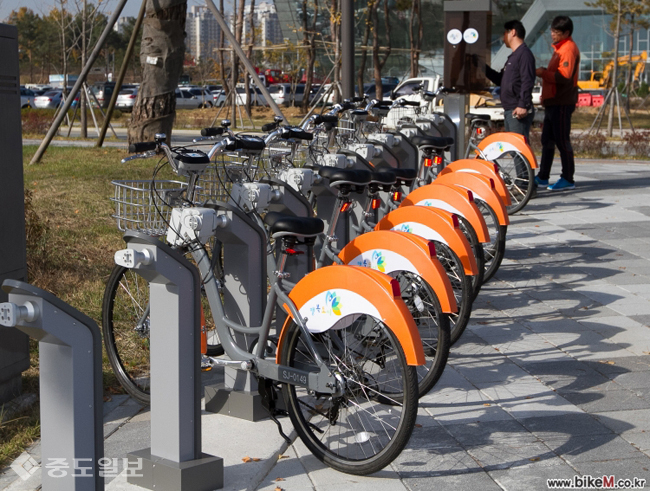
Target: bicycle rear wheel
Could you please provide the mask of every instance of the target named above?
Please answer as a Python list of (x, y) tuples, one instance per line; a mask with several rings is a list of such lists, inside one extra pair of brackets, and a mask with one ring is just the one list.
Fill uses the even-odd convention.
[(450, 346), (450, 325), (449, 316), (442, 312), (439, 300), (430, 285), (419, 276), (409, 272), (403, 271), (396, 275), (401, 290), (402, 298), (409, 309), (417, 326), (422, 341), (425, 354), (425, 365), (416, 367), (417, 371), (419, 397), (425, 395), (432, 389), (443, 373), (448, 358)]
[(509, 215), (514, 214), (523, 209), (530, 199), (532, 195), (534, 187), (534, 172), (528, 159), (518, 152), (510, 151), (501, 156), (495, 160), (499, 167), (499, 171), (504, 181), (509, 192), (512, 204), (506, 207)]
[[(342, 395), (336, 396), (314, 392), (305, 387), (283, 384), (283, 394), (289, 415), (298, 435), (315, 457), (336, 470), (350, 474), (367, 475), (383, 469), (397, 457), (407, 444), (415, 424), (418, 401), (417, 373), (414, 366), (408, 366), (399, 342), (389, 329), (378, 319), (361, 314), (348, 328), (330, 330), (320, 334), (309, 334), (323, 360), (341, 381)], [(281, 349), (280, 360), (281, 364), (316, 372), (320, 369), (306, 346), (303, 331), (293, 321), (289, 326)]]
[(506, 245), (506, 239), (507, 225), (500, 225), (495, 212), (485, 201), (479, 199), (475, 199), (476, 204), (484, 217), (488, 230), (491, 242), (484, 245), (485, 270), (484, 279), (486, 283), (497, 271), (504, 257)]
[(451, 346), (457, 341), (465, 330), (471, 314), (473, 289), (471, 276), (466, 275), (460, 258), (445, 244), (435, 241), (435, 245), (438, 259), (448, 275), (456, 301), (459, 310), (449, 316), (450, 324)]

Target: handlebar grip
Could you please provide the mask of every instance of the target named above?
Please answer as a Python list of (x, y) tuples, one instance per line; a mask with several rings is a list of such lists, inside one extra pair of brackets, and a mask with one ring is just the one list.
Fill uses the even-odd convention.
[(129, 153), (139, 153), (154, 150), (156, 150), (158, 144), (154, 141), (150, 142), (142, 142), (130, 144), (128, 149)]
[(393, 105), (393, 101), (387, 100), (376, 101), (375, 107), (382, 108), (388, 108), (392, 106)]
[(410, 106), (419, 107), (420, 105), (420, 103), (416, 101), (414, 101), (404, 100), (402, 104), (405, 106)]
[(261, 129), (265, 132), (269, 132), (274, 130), (277, 128), (278, 124), (274, 122), (275, 123), (268, 123), (263, 125)]
[(363, 97), (357, 96), (355, 96), (351, 98), (351, 102), (353, 103), (362, 102), (365, 100)]
[(322, 123), (337, 123), (338, 121), (338, 116), (335, 115), (331, 115), (326, 114), (322, 115), (316, 115), (314, 118), (313, 123), (314, 125), (318, 125)]
[(201, 131), (201, 135), (205, 137), (208, 137), (222, 135), (224, 131), (224, 127), (210, 127), (208, 128), (203, 128)]
[(353, 109), (356, 107), (350, 102), (344, 102), (342, 105), (342, 110), (345, 110)]

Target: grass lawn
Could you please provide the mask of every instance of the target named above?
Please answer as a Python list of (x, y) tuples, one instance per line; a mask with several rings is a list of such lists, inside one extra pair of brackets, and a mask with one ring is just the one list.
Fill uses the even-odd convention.
[[(114, 207), (109, 199), (114, 193), (113, 179), (149, 179), (157, 159), (132, 161), (122, 165), (119, 160), (126, 155), (125, 151), (112, 148), (95, 149), (51, 146), (40, 164), (28, 165), (35, 151), (36, 146), (27, 146), (23, 148), (26, 199), (28, 280), (34, 285), (50, 292), (92, 318), (101, 326), (101, 307), (105, 283), (113, 266), (113, 253), (123, 247), (122, 235), (111, 216)], [(0, 469), (7, 465), (25, 449), (39, 434), (38, 405), (22, 413), (15, 415), (0, 427)], [(31, 341), (31, 367), (23, 376), (23, 392), (38, 393), (38, 355), (36, 342)], [(103, 371), (105, 399), (121, 390), (104, 355)], [(157, 178), (172, 178), (164, 172)]]

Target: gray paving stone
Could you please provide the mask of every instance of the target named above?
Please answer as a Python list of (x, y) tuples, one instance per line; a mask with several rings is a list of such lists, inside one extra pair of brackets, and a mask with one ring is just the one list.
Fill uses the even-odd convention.
[(611, 376), (616, 384), (628, 389), (646, 388), (650, 388), (650, 375), (646, 372), (631, 372), (627, 373), (623, 373)]
[(556, 461), (557, 455), (548, 446), (541, 442), (524, 443), (514, 442), (501, 442), (497, 444), (468, 447), (467, 451), (486, 471), (490, 471), (528, 465), (532, 462), (543, 462), (550, 461), (551, 466)]
[(647, 488), (650, 481), (650, 458), (641, 452), (638, 452), (638, 457), (627, 459), (618, 459), (605, 462), (576, 462), (573, 466), (583, 475), (590, 475), (596, 477), (609, 476), (613, 475), (617, 480), (622, 479), (626, 479), (635, 477), (647, 480), (645, 486)]
[(650, 315), (631, 315), (630, 318), (645, 326), (646, 326), (650, 327)]
[(611, 412), (595, 413), (594, 417), (604, 425), (619, 434), (632, 431), (645, 431), (648, 426), (648, 421), (650, 421), (650, 409), (638, 409), (636, 410), (626, 410)]
[(520, 443), (532, 443), (538, 441), (538, 438), (530, 432), (520, 423), (513, 419), (503, 421), (494, 421), (465, 424), (454, 424), (445, 426), (445, 430), (456, 440), (466, 447), (481, 445), (496, 444), (503, 442)]
[(446, 475), (429, 479), (426, 475), (422, 478), (410, 478), (404, 479), (405, 484), (413, 491), (420, 490), (430, 491), (432, 489), (462, 491), (474, 491), (478, 490), (487, 491), (502, 491), (502, 489), (488, 474), (481, 470), (474, 470), (472, 472), (460, 475)]
[(635, 448), (628, 442), (616, 435), (612, 434), (607, 435), (601, 434), (599, 435), (571, 436), (558, 436), (546, 438), (545, 442), (555, 453), (565, 459), (572, 464), (580, 462), (603, 462), (614, 460), (637, 458), (641, 456), (639, 450)]
[(560, 479), (564, 478), (569, 479), (578, 474), (575, 470), (558, 458), (539, 463), (535, 462), (527, 465), (501, 470), (494, 470), (489, 472), (490, 477), (496, 481), (504, 490), (511, 491), (524, 491), (548, 489), (547, 484), (547, 479)]
[(569, 392), (563, 393), (563, 397), (586, 412), (592, 413), (650, 408), (650, 402), (639, 397), (631, 391), (622, 389), (623, 390), (613, 390), (602, 393), (594, 392)]
[(643, 371), (650, 371), (650, 356), (631, 356), (629, 357), (619, 358), (615, 360), (604, 359), (599, 363), (591, 365), (594, 369), (606, 375), (610, 374)]
[(561, 435), (570, 437), (577, 436), (603, 434), (610, 434), (614, 431), (591, 415), (584, 413), (574, 413), (561, 416), (525, 418), (518, 420), (524, 427), (538, 437), (543, 440)]

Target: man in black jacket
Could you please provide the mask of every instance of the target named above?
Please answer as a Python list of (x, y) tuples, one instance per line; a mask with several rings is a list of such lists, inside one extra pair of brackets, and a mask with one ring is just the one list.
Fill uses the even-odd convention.
[(501, 87), (500, 97), (504, 110), (504, 121), (506, 131), (522, 134), (528, 141), (530, 129), (534, 115), (534, 108), (532, 102), (532, 90), (535, 83), (535, 61), (534, 56), (524, 41), (526, 32), (522, 23), (517, 20), (512, 20), (505, 23), (504, 42), (506, 46), (512, 50), (503, 69), (499, 73), (486, 65), (485, 69), (486, 75), (492, 82)]

